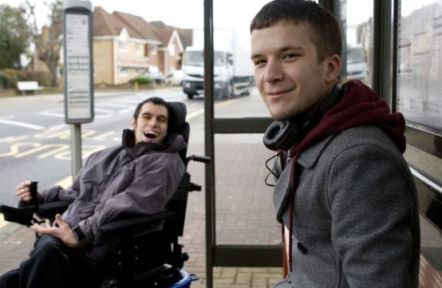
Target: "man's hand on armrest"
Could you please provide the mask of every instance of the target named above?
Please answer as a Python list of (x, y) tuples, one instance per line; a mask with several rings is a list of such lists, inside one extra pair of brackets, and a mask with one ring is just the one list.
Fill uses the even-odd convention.
[(77, 248), (79, 243), (78, 239), (73, 231), (66, 222), (65, 222), (60, 214), (57, 214), (55, 218), (55, 226), (47, 227), (43, 225), (35, 224), (30, 227), (32, 230), (41, 235), (42, 234), (49, 235), (59, 239), (67, 246), (71, 248)]

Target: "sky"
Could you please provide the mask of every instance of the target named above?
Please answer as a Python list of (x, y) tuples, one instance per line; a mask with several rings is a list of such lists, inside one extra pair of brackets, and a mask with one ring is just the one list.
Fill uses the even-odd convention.
[[(184, 28), (203, 28), (203, 6), (204, 0), (146, 0), (142, 1), (138, 0), (85, 0), (91, 2), (94, 7), (101, 6), (109, 13), (116, 11), (124, 12), (143, 17), (147, 21), (153, 21), (160, 20), (169, 25)], [(248, 28), (251, 20), (261, 7), (271, 0), (213, 0), (214, 4), (214, 22), (215, 28), (230, 29), (235, 29), (243, 42), (243, 46), (249, 44), (249, 35)], [(366, 21), (373, 15), (373, 1), (367, 0), (347, 0), (347, 25), (350, 27)], [(441, 2), (442, 0), (402, 0), (402, 13), (405, 17), (414, 10), (426, 5), (437, 2)], [(48, 23), (48, 9), (44, 2), (50, 2), (53, 0), (28, 0), (32, 3), (36, 4), (37, 24), (41, 26)], [(7, 4), (15, 7), (26, 2), (23, 0), (0, 0), (0, 4)]]
[[(161, 20), (167, 24), (184, 28), (202, 28), (203, 24), (203, 6), (204, 0), (146, 0), (142, 1), (138, 0), (91, 0), (93, 7), (100, 6), (110, 13), (115, 10), (141, 16), (147, 21)], [(239, 27), (239, 25), (244, 25), (248, 27), (250, 21), (256, 13), (265, 3), (269, 2), (269, 0), (214, 0), (214, 11), (220, 11), (214, 17), (215, 25), (225, 28), (230, 28)], [(36, 4), (37, 16), (37, 21), (39, 26), (47, 23), (47, 7), (43, 4), (49, 0), (30, 0), (31, 3)], [(17, 6), (26, 2), (24, 0), (0, 0), (0, 4), (4, 3), (13, 6)]]
[[(203, 23), (203, 6), (204, 0), (146, 0), (142, 1), (136, 0), (85, 0), (91, 2), (93, 6), (101, 6), (110, 13), (115, 10), (141, 16), (148, 21), (162, 20), (168, 24), (185, 28), (201, 28)], [(215, 26), (221, 26), (224, 28), (234, 28), (240, 25), (248, 27), (251, 19), (262, 6), (271, 0), (214, 0), (214, 11), (217, 11), (214, 17)], [(372, 0), (347, 0), (347, 16), (349, 23), (353, 23), (358, 22), (362, 18), (361, 14), (365, 13), (373, 7)], [(439, 2), (441, 0), (405, 0), (401, 3), (404, 16), (407, 15), (413, 10), (432, 3)], [(51, 0), (30, 0), (31, 3), (37, 4), (38, 24), (43, 25), (47, 20), (47, 10), (44, 2), (51, 2)], [(0, 0), (0, 4), (6, 3), (12, 6), (17, 6), (24, 3), (26, 0)]]

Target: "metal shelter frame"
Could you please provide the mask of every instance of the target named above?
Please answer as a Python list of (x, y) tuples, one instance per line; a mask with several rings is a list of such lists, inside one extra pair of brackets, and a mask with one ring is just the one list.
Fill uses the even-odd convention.
[(207, 287), (213, 287), (213, 266), (256, 267), (281, 266), (282, 258), (281, 248), (276, 245), (219, 245), (216, 241), (216, 221), (215, 164), (214, 135), (220, 133), (263, 133), (272, 120), (268, 118), (251, 117), (247, 118), (214, 118), (214, 83), (213, 78), (214, 74), (213, 65), (213, 0), (204, 0), (204, 59), (205, 63), (204, 72), (205, 77), (204, 82), (205, 100), (205, 154), (212, 159), (211, 163), (206, 166), (205, 178), (206, 192), (205, 197), (206, 205), (205, 209), (206, 217), (206, 265)]

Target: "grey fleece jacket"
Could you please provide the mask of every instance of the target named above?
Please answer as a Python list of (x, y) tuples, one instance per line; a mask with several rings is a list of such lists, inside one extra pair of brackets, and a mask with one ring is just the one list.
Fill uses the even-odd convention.
[(86, 238), (82, 244), (85, 254), (93, 260), (98, 259), (106, 249), (109, 240), (102, 237), (99, 227), (116, 219), (120, 216), (130, 214), (147, 215), (156, 213), (162, 210), (177, 188), (185, 171), (184, 163), (177, 152), (183, 149), (186, 145), (181, 135), (169, 135), (169, 141), (167, 145), (139, 143), (131, 147), (129, 143), (133, 141), (133, 131), (126, 130), (123, 139), (123, 145), (102, 150), (91, 155), (88, 159), (71, 187), (66, 190), (57, 186), (41, 193), (40, 200), (46, 202), (62, 200), (71, 203), (62, 216), (72, 229), (79, 227)]

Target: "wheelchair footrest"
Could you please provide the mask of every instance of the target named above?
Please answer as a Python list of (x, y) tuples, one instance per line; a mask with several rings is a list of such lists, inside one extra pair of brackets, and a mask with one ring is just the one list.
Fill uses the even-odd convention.
[(141, 283), (147, 287), (162, 287), (160, 288), (166, 287), (177, 282), (181, 279), (181, 275), (179, 270), (175, 268), (168, 265), (163, 265), (163, 266), (142, 274), (135, 277), (135, 283)]
[(173, 287), (173, 285), (181, 280), (182, 276), (180, 270), (169, 265), (164, 265), (159, 267), (138, 275), (131, 279), (109, 279), (102, 281), (99, 287), (102, 288), (131, 288), (135, 287), (158, 288), (162, 288)]
[(194, 274), (190, 274), (181, 271), (176, 268), (169, 266), (165, 265), (158, 268), (151, 270), (150, 271), (137, 276), (135, 278), (128, 282), (115, 279), (109, 279), (102, 281), (99, 287), (102, 288), (132, 288), (136, 287), (151, 288), (168, 288), (189, 287), (191, 282), (195, 281), (200, 279)]

